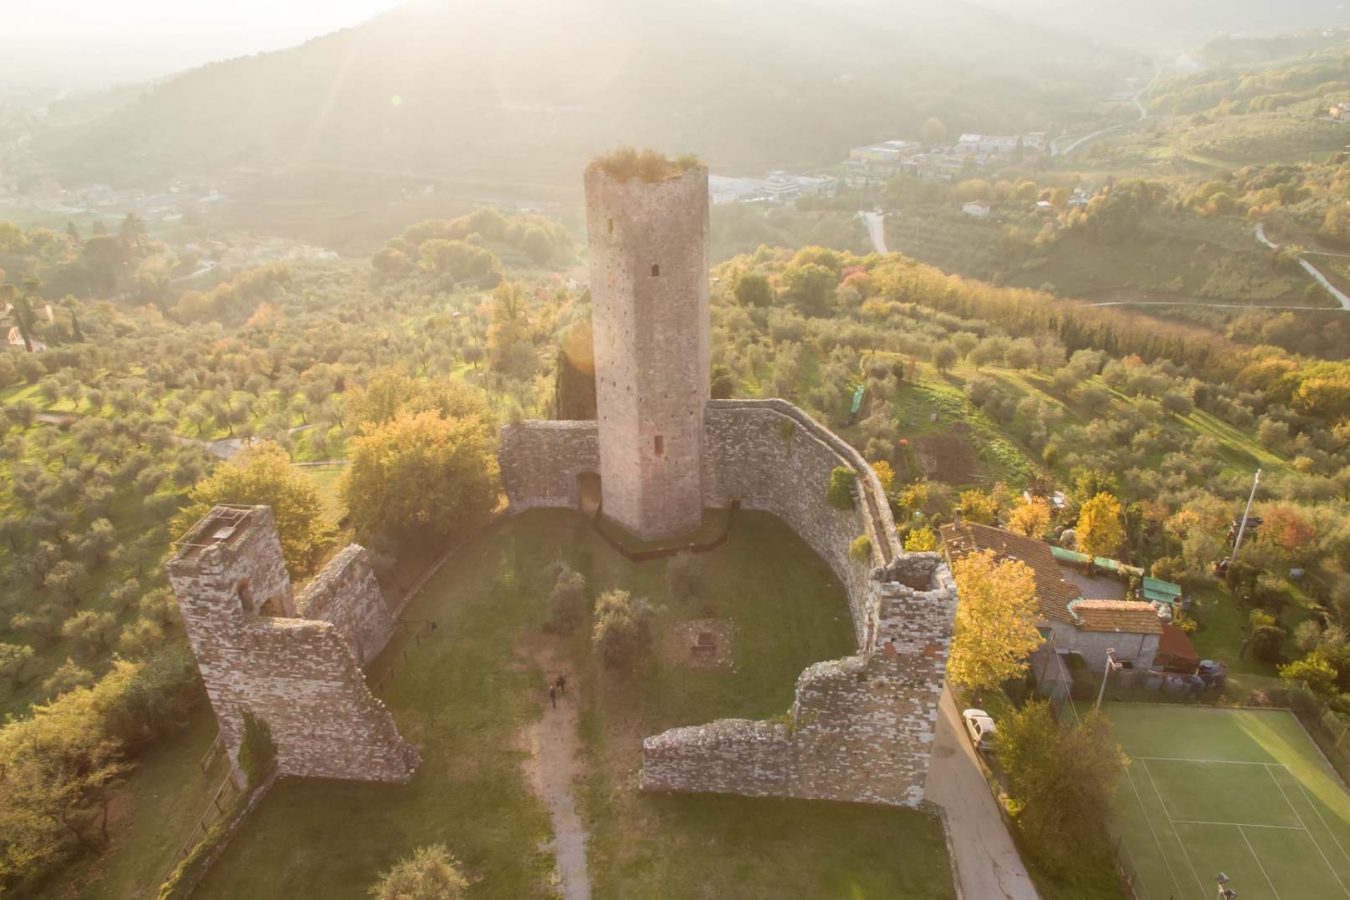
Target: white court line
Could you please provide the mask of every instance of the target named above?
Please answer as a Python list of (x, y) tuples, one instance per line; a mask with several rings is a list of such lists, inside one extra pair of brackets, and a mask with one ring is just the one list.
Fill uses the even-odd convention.
[(1175, 824), (1157, 787), (1155, 782), (1152, 778), (1146, 762), (1143, 762), (1143, 768), (1155, 793), (1167, 819), (1174, 838), (1181, 848), (1183, 855), (1192, 874), (1201, 890), (1201, 896), (1205, 893), (1205, 886), (1199, 877), (1190, 858), (1185, 843), (1175, 829)]
[(1244, 830), (1239, 825), (1239, 831), (1248, 847), (1251, 854), (1271, 888), (1272, 892), (1275, 896), (1276, 900), (1280, 900), (1280, 897), (1259, 858), (1247, 837)]
[(1184, 894), (1159, 837), (1153, 825), (1147, 810), (1143, 803), (1142, 798), (1129, 773), (1128, 769), (1126, 769), (1127, 780), (1131, 787), (1139, 804), (1141, 812), (1158, 849), (1159, 853), (1178, 892)]
[(1307, 831), (1306, 827), (1300, 826), (1287, 826), (1264, 824), (1228, 822), (1218, 821), (1173, 819), (1172, 821), (1177, 824), (1236, 827), (1245, 828), (1260, 828), (1280, 830)]
[(1336, 837), (1323, 817), (1317, 805), (1310, 796), (1300, 780), (1295, 779), (1301, 791), (1326, 831), (1340, 850), (1343, 856), (1350, 862), (1350, 857), (1345, 848)]
[(1142, 760), (1154, 761), (1195, 763), (1265, 766), (1271, 763), (1233, 760), (1194, 758), (1160, 757), (1148, 756), (1135, 756), (1131, 758)]
[(1328, 868), (1332, 873), (1334, 878), (1345, 893), (1350, 897), (1350, 892), (1342, 881), (1337, 871), (1331, 864), (1325, 853), (1320, 846), (1320, 842), (1316, 838), (1307, 828), (1302, 816), (1294, 806), (1272, 771), (1269, 764), (1266, 769), (1272, 780), (1280, 791), (1290, 809), (1294, 814), (1296, 818), (1324, 861)]

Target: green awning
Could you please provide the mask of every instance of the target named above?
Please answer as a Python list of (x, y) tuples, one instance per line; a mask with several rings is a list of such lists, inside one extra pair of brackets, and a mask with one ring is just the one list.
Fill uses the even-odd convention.
[(1142, 580), (1141, 594), (1144, 600), (1151, 602), (1159, 602), (1171, 604), (1178, 602), (1181, 598), (1182, 588), (1177, 584), (1146, 576)]

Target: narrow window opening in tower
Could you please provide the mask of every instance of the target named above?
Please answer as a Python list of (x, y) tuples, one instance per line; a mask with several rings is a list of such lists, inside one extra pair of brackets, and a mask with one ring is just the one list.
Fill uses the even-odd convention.
[(657, 434), (654, 439), (654, 447), (655, 455), (659, 457), (663, 456), (664, 448), (663, 436)]
[(660, 269), (659, 264), (653, 264), (651, 268), (651, 275), (654, 277), (658, 277), (660, 274)]
[(612, 235), (614, 232), (614, 222), (612, 218), (608, 220), (607, 226), (608, 234)]
[(236, 592), (243, 610), (247, 612), (252, 612), (252, 596), (248, 579), (241, 579), (236, 586)]

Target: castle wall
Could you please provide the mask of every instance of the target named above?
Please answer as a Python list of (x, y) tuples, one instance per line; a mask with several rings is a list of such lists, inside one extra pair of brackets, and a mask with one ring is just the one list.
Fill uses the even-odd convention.
[[(781, 400), (710, 400), (705, 409), (705, 446), (704, 503), (710, 507), (725, 507), (738, 498), (743, 507), (770, 511), (787, 523), (832, 569), (847, 592), (859, 648), (866, 645), (874, 587), (867, 577), (870, 567), (898, 553), (888, 505), (883, 504), (879, 513), (866, 499), (867, 477), (874, 474), (850, 447), (793, 405)], [(843, 465), (863, 474), (854, 510), (837, 510), (825, 499), (832, 471)], [(873, 545), (872, 561), (862, 562), (850, 558), (849, 547), (855, 537), (867, 534)]]
[[(922, 799), (955, 608), (955, 590), (937, 554), (905, 554), (899, 547), (888, 505), (874, 474), (855, 450), (788, 402), (770, 401), (710, 401), (706, 408), (705, 502), (720, 507), (738, 498), (743, 506), (775, 512), (832, 567), (848, 594), (859, 651), (856, 656), (814, 664), (800, 675), (786, 725), (735, 719), (673, 730), (645, 739), (641, 783), (643, 790), (726, 793), (916, 806)], [(825, 500), (831, 471), (842, 464), (858, 473), (855, 509), (838, 511)], [(873, 560), (863, 563), (848, 556), (849, 544), (861, 533), (872, 538)]]
[(598, 427), (595, 421), (530, 421), (503, 427), (498, 455), (502, 482), (512, 510), (517, 512), (536, 507), (579, 507), (578, 478), (582, 473), (598, 473), (600, 469)]
[[(278, 774), (383, 781), (406, 781), (419, 761), (415, 748), (402, 740), (390, 713), (368, 690), (358, 660), (339, 627), (330, 622), (257, 614), (265, 591), (279, 591), (289, 598), (290, 589), (270, 508), (255, 507), (242, 511), (218, 507), (180, 541), (178, 552), (166, 567), (227, 752), (237, 761), (246, 709), (267, 722), (278, 748)], [(344, 586), (365, 591), (361, 553), (319, 577), (331, 585), (329, 609), (344, 606)], [(250, 592), (258, 602), (245, 602)]]
[(697, 166), (676, 177), (653, 183), (638, 179), (618, 180), (595, 164), (586, 171), (585, 181), (602, 500), (606, 514), (642, 538), (657, 538), (694, 530), (701, 523), (703, 403), (709, 396), (710, 355), (707, 168)]
[[(800, 675), (786, 723), (728, 720), (675, 729), (645, 739), (640, 784), (646, 790), (778, 796), (914, 806), (921, 802), (954, 616), (956, 590), (939, 554), (902, 552), (881, 486), (858, 452), (793, 405), (780, 400), (707, 402), (704, 417), (704, 503), (723, 507), (738, 499), (744, 507), (773, 512), (799, 534), (831, 567), (847, 592), (859, 651), (854, 656), (814, 664)], [(557, 454), (557, 427), (590, 424), (526, 422), (503, 434), (502, 477), (518, 489), (509, 491), (513, 510), (541, 504), (522, 489), (537, 484), (557, 494), (576, 481), (568, 473), (585, 464), (585, 453)], [(825, 498), (831, 471), (846, 465), (858, 474), (855, 509), (844, 511), (831, 506)], [(851, 559), (848, 546), (861, 533), (872, 538), (872, 560)]]
[(386, 645), (393, 634), (395, 622), (386, 603), (365, 549), (353, 543), (340, 551), (306, 587), (296, 602), (300, 618), (330, 622), (348, 644), (359, 663), (365, 665), (372, 661)]

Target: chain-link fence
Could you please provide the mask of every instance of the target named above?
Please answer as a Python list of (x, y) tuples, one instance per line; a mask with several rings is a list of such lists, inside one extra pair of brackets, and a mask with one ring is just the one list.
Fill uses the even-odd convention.
[(1038, 694), (1050, 703), (1057, 720), (1064, 722), (1067, 717), (1076, 719), (1076, 711), (1073, 704), (1074, 681), (1061, 656), (1056, 652), (1051, 644), (1045, 644), (1031, 655), (1032, 671)]

